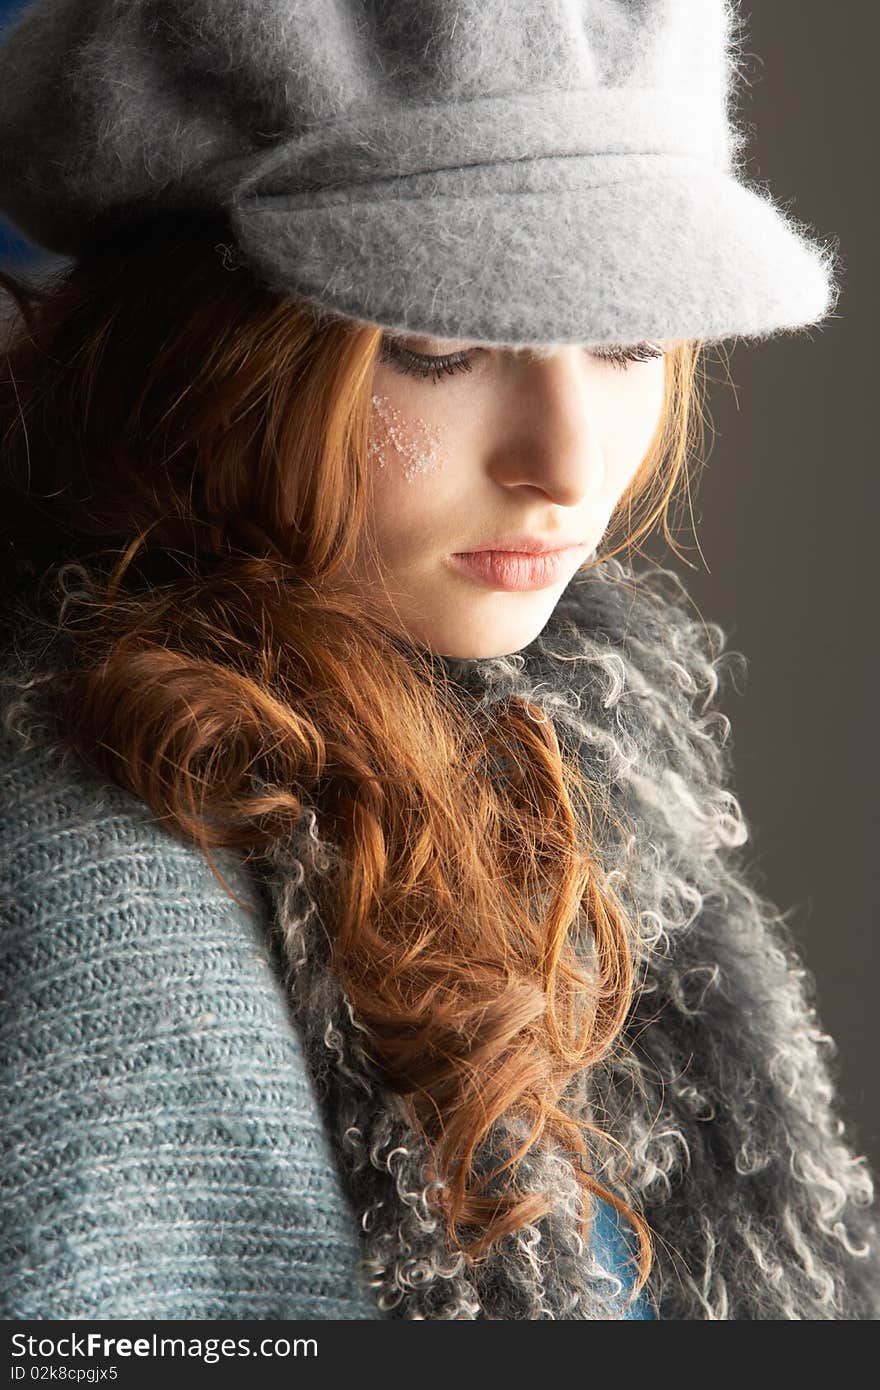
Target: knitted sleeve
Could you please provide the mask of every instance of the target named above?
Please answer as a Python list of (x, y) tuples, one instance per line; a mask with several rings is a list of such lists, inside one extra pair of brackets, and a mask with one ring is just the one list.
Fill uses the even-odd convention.
[[(175, 839), (130, 794), (62, 768), (7, 734), (0, 737), (0, 1060), (2, 1235), (0, 1239), (0, 1316), (6, 1319), (350, 1319), (382, 1316), (357, 1279), (357, 1231), (341, 1191), (297, 1032), (269, 960), (260, 913), (240, 909), (219, 885), (201, 852)], [(217, 866), (240, 898), (255, 903), (242, 863), (220, 853)]]

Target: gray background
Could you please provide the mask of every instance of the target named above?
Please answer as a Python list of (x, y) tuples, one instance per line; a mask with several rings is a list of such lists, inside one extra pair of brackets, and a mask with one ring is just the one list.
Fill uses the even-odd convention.
[(878, 683), (877, 524), (880, 502), (873, 408), (877, 367), (876, 55), (880, 48), (880, 6), (873, 0), (774, 0), (741, 6), (748, 21), (747, 76), (739, 113), (755, 129), (747, 171), (823, 239), (838, 238), (844, 268), (843, 291), (834, 317), (804, 336), (728, 346), (730, 386), (722, 359), (715, 360), (707, 408), (717, 435), (707, 432), (708, 465), (700, 477), (694, 514), (702, 560), (685, 522), (675, 533), (695, 570), (683, 565), (656, 539), (645, 550), (680, 573), (704, 617), (718, 621), (749, 662), (745, 686), (730, 688), (724, 707), (732, 721), (736, 789), (753, 833), (754, 878), (779, 908), (792, 909), (791, 925), (818, 985), (822, 1024), (838, 1043), (836, 1066), (852, 1140), (880, 1172), (880, 1092), (875, 1028), (878, 961), (878, 764), (875, 739)]
[[(704, 617), (722, 623), (731, 646), (748, 657), (748, 678), (740, 692), (730, 685), (725, 707), (732, 720), (736, 789), (753, 832), (751, 853), (758, 884), (790, 918), (807, 964), (817, 979), (823, 1025), (838, 1042), (837, 1071), (853, 1143), (880, 1169), (880, 1090), (875, 1079), (877, 1051), (872, 1021), (877, 970), (878, 824), (873, 713), (878, 685), (875, 527), (880, 505), (872, 400), (877, 357), (875, 247), (876, 125), (873, 86), (880, 41), (880, 7), (875, 0), (765, 0), (741, 6), (748, 20), (747, 63), (739, 117), (755, 127), (747, 171), (822, 237), (838, 237), (844, 264), (843, 292), (835, 317), (807, 336), (736, 345), (729, 354), (730, 386), (719, 358), (707, 404), (717, 435), (708, 434), (709, 463), (700, 476), (695, 511), (699, 551), (685, 528), (678, 535), (695, 568), (689, 569), (655, 541), (646, 552), (680, 572)], [(27, 0), (0, 0), (0, 17), (21, 5)], [(7, 254), (21, 256), (24, 248), (7, 239)]]

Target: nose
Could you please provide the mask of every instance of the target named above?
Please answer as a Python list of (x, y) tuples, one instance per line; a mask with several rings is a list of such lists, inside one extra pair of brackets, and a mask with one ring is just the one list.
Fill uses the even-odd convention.
[(560, 506), (575, 507), (604, 491), (606, 466), (590, 378), (582, 346), (566, 344), (551, 355), (516, 354), (511, 362), (502, 420), (494, 435), (496, 445), (491, 462), (492, 474), (499, 484), (532, 488)]

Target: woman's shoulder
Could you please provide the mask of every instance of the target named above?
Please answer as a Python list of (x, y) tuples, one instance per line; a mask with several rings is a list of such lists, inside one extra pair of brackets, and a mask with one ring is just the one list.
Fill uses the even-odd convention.
[(43, 914), (61, 906), (77, 920), (70, 933), (85, 940), (96, 936), (92, 925), (77, 915), (80, 908), (116, 912), (124, 908), (128, 920), (139, 918), (144, 929), (167, 929), (169, 912), (183, 910), (182, 893), (187, 895), (187, 917), (194, 927), (179, 943), (185, 950), (197, 932), (200, 917), (220, 911), (222, 922), (260, 914), (253, 881), (233, 855), (220, 853), (224, 876), (248, 905), (241, 910), (221, 888), (203, 852), (165, 829), (146, 804), (127, 791), (92, 773), (69, 751), (42, 744), (0, 725), (0, 888), (6, 901), (13, 900), (22, 915), (33, 909)]
[(354, 1277), (358, 1244), (305, 1058), (271, 954), (263, 899), (242, 862), (226, 851), (214, 857), (241, 906), (222, 888), (201, 850), (174, 837), (137, 798), (1, 728), (0, 733), (0, 961), (5, 999), (0, 1087), (6, 1119), (0, 1161), (9, 1193), (0, 1258), (3, 1317), (358, 1318), (378, 1316)]

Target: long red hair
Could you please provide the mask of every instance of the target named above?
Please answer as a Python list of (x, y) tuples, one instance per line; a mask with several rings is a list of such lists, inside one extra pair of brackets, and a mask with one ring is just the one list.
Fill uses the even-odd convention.
[[(635, 991), (631, 924), (604, 878), (589, 835), (592, 789), (560, 747), (551, 724), (515, 700), (488, 724), (464, 715), (457, 689), (366, 594), (350, 595), (336, 581), (364, 527), (371, 381), (382, 332), (266, 289), (246, 266), (230, 261), (222, 223), (155, 223), (37, 285), (0, 275), (14, 305), (0, 384), (0, 484), (42, 581), (43, 616), (74, 645), (66, 672), (68, 709), (77, 711), (68, 738), (85, 764), (141, 797), (172, 832), (202, 847), (239, 847), (253, 860), (311, 806), (344, 864), (325, 918), (333, 928), (333, 965), (384, 1080), (407, 1101), (442, 1181), (436, 1198), (451, 1237), (474, 1259), (503, 1235), (540, 1218), (552, 1200), (515, 1191), (515, 1161), (533, 1145), (556, 1140), (569, 1152), (584, 1189), (610, 1201), (637, 1229), (641, 1288), (651, 1264), (651, 1236), (643, 1216), (591, 1174), (589, 1124), (566, 1114), (563, 1094), (572, 1076), (604, 1057), (623, 1026)], [(666, 517), (703, 414), (695, 408), (700, 343), (683, 343), (667, 356), (665, 407), (652, 446), (608, 528), (631, 546)], [(527, 1137), (504, 1165), (512, 1182), (503, 1195), (487, 1196), (475, 1178), (477, 1156), (495, 1125), (516, 1118)], [(60, 579), (64, 558), (75, 558), (89, 579), (72, 594)], [(595, 969), (586, 973), (572, 945), (578, 930), (593, 937)]]

